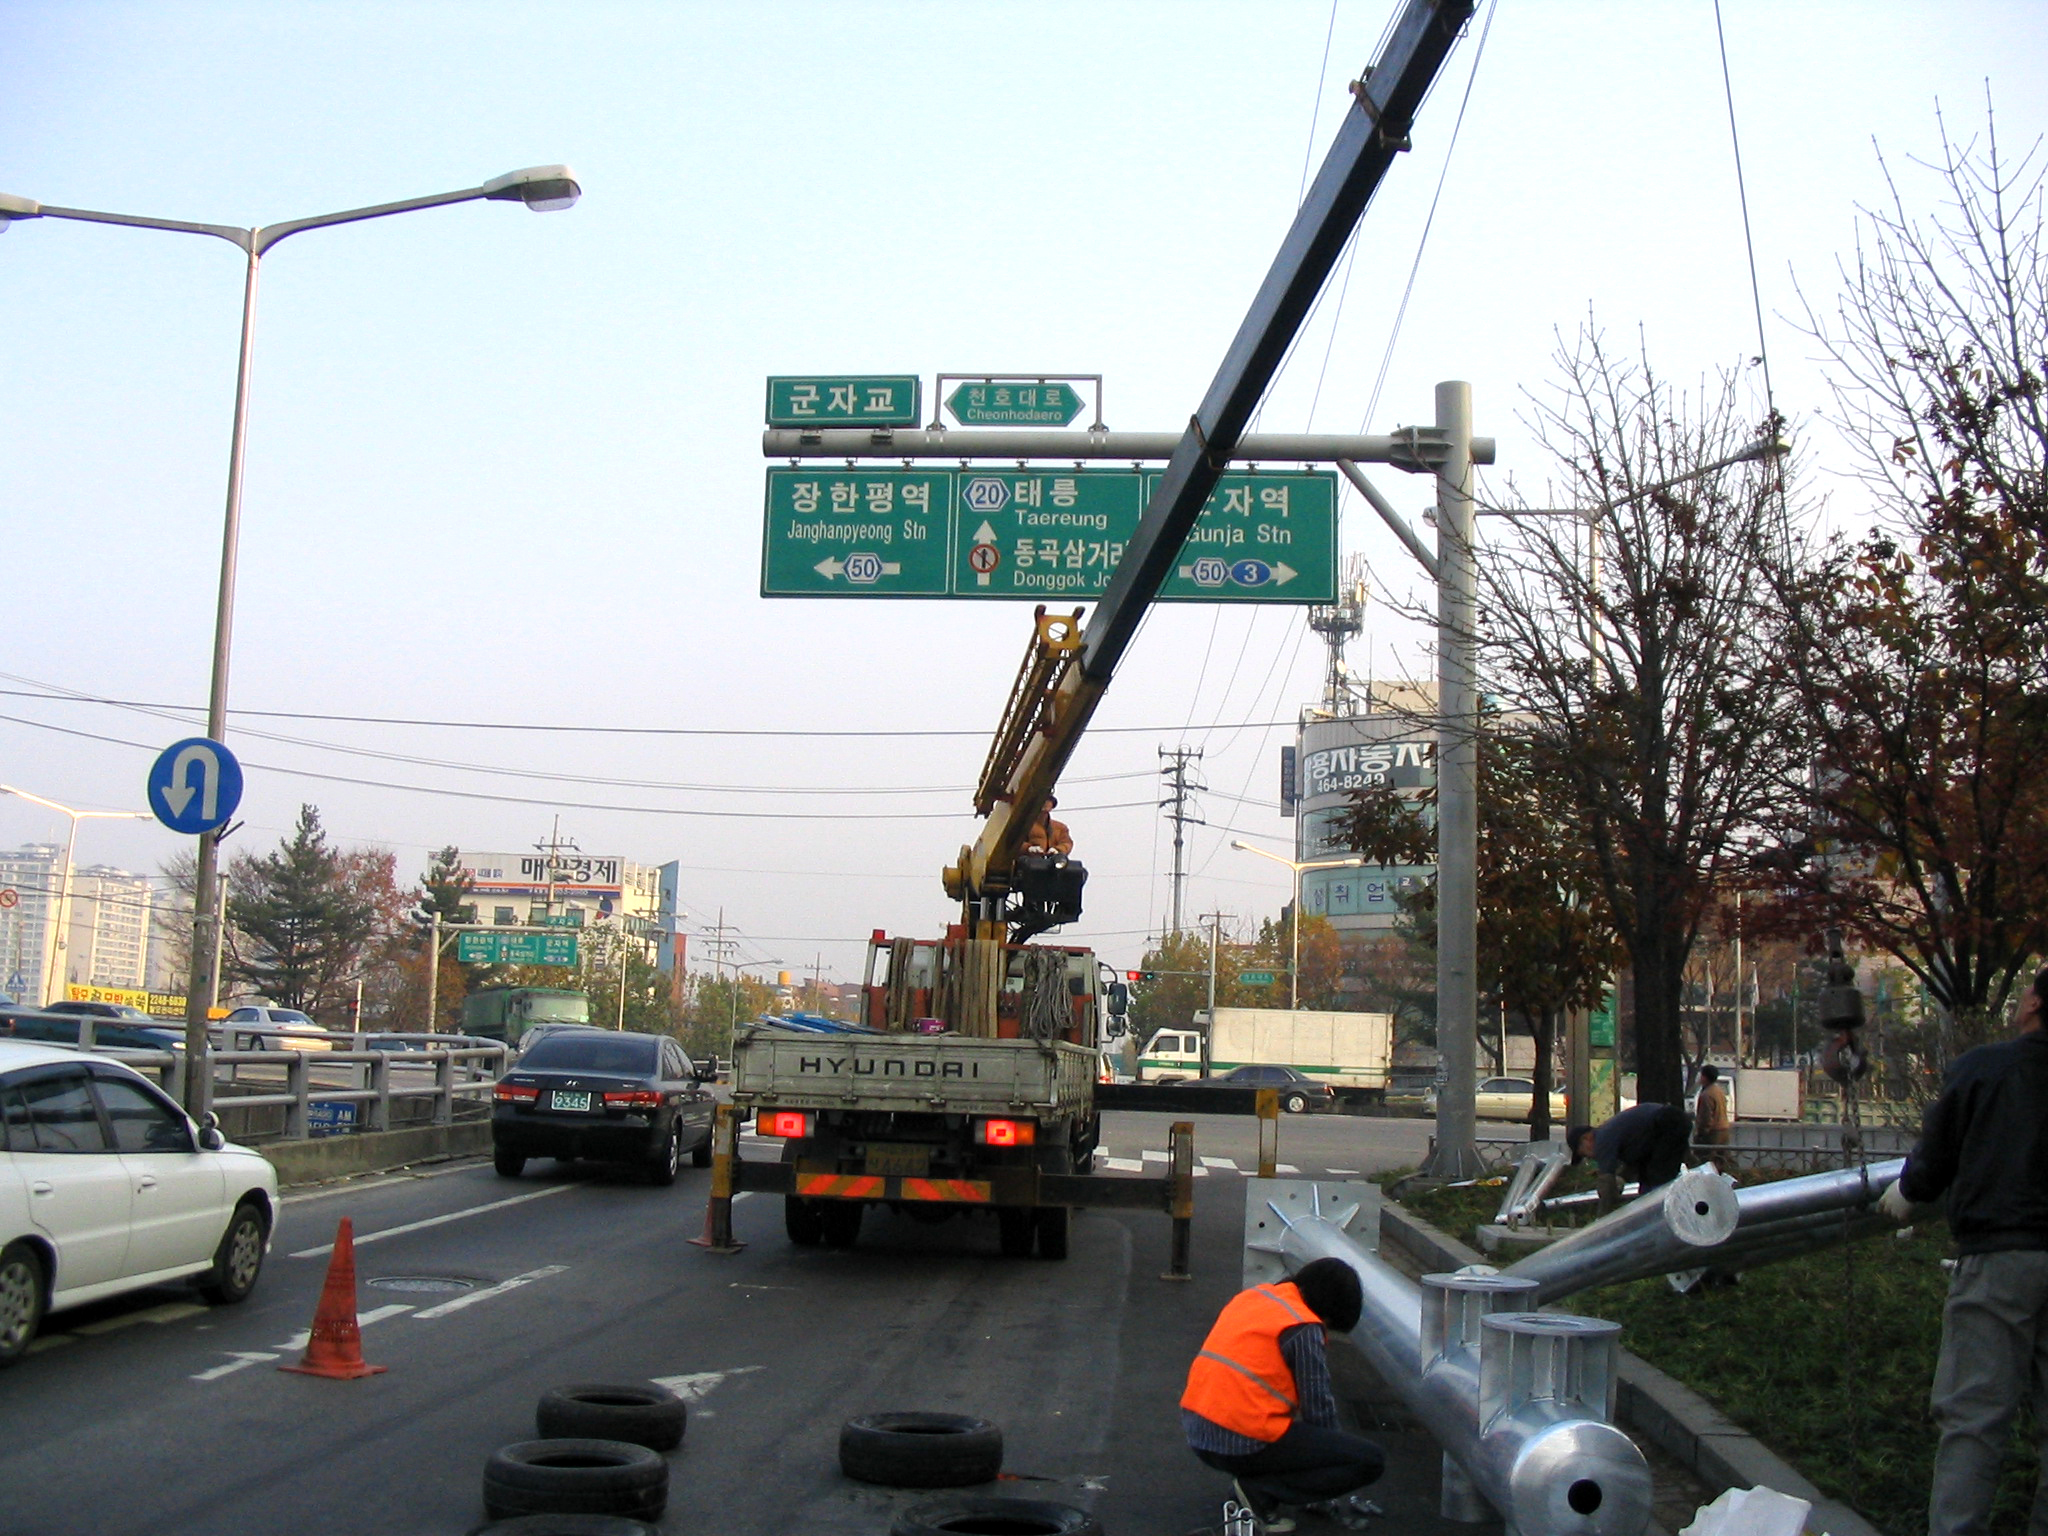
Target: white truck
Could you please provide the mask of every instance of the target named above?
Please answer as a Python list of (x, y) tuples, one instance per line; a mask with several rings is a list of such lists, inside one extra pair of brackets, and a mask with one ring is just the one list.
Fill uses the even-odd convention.
[(1217, 1008), (1212, 1019), (1199, 1012), (1192, 1027), (1158, 1029), (1138, 1057), (1139, 1081), (1161, 1083), (1220, 1074), (1242, 1065), (1288, 1066), (1329, 1085), (1340, 1100), (1383, 1101), (1390, 1076), (1395, 1025), (1391, 1014), (1347, 1011)]

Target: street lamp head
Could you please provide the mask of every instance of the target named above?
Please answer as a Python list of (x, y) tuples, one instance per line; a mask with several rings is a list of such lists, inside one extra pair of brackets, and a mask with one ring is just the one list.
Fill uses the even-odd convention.
[(530, 210), (538, 212), (563, 210), (573, 206), (580, 196), (580, 185), (567, 165), (551, 165), (517, 170), (492, 179), (483, 185), (482, 196), (490, 200), (522, 201)]
[(1734, 456), (1732, 462), (1737, 463), (1763, 462), (1790, 454), (1792, 445), (1781, 433), (1774, 432), (1747, 445)]
[(13, 220), (42, 217), (42, 206), (34, 200), (0, 192), (0, 233), (4, 233)]

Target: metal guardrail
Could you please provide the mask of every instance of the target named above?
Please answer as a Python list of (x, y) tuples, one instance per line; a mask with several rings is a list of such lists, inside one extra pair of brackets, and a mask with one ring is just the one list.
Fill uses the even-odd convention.
[[(513, 1054), (505, 1044), (464, 1036), (370, 1032), (356, 1035), (326, 1034), (329, 1042), (358, 1042), (370, 1037), (419, 1045), (420, 1049), (269, 1049), (208, 1051), (214, 1072), (212, 1100), (218, 1110), (284, 1109), (283, 1140), (307, 1140), (314, 1134), (314, 1106), (325, 1102), (363, 1106), (355, 1124), (328, 1128), (334, 1134), (392, 1129), (392, 1100), (432, 1098), (431, 1124), (452, 1124), (458, 1101), (488, 1097)], [(81, 1017), (80, 1049), (98, 1049), (155, 1078), (170, 1096), (184, 1103), (187, 1067), (185, 1053), (96, 1046), (93, 1019)], [(346, 1083), (316, 1082), (316, 1072), (333, 1067), (348, 1068)], [(288, 1037), (306, 1032), (237, 1029), (236, 1033)], [(245, 1066), (272, 1069), (253, 1079), (242, 1076)], [(269, 1089), (279, 1068), (284, 1072), (281, 1089)], [(222, 1087), (238, 1090), (255, 1085), (260, 1091), (221, 1093)]]

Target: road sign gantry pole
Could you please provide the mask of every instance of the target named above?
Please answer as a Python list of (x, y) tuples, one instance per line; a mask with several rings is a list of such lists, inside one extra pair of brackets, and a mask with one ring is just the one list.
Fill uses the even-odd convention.
[[(770, 428), (763, 432), (763, 457), (799, 459), (1083, 460), (1170, 461), (1184, 433), (1006, 429)], [(1229, 463), (1384, 463), (1415, 472), (1431, 472), (1448, 451), (1440, 426), (1403, 428), (1391, 434), (1245, 434), (1228, 453)], [(1471, 462), (1490, 465), (1494, 460), (1494, 438), (1471, 439)]]

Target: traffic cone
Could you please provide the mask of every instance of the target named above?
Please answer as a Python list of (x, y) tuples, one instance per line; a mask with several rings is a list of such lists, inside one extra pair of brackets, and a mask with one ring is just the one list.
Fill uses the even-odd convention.
[(354, 1379), (383, 1372), (386, 1367), (367, 1364), (362, 1356), (356, 1312), (356, 1282), (351, 1218), (343, 1217), (340, 1221), (330, 1263), (304, 1355), (298, 1364), (279, 1366), (280, 1370), (335, 1379)]

